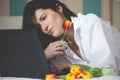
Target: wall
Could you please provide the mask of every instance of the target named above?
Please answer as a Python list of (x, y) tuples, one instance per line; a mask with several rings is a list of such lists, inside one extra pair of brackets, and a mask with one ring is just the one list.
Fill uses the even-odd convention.
[(83, 0), (83, 14), (92, 13), (93, 13), (101, 17), (101, 0)]
[(10, 0), (10, 16), (21, 16), (23, 13), (24, 7), (27, 1), (28, 0)]
[(110, 18), (112, 18), (111, 22), (112, 20), (112, 25), (116, 26), (116, 28), (117, 26), (120, 32), (120, 0), (112, 0), (112, 17)]
[(1, 13), (0, 11), (0, 16), (21, 16), (23, 14), (23, 10), (25, 5), (27, 1), (28, 0), (0, 0), (0, 9)]
[(111, 16), (110, 12), (111, 8), (110, 10), (110, 0), (101, 0), (101, 17), (105, 20), (109, 20), (110, 22), (110, 14)]
[(1, 1), (0, 6), (0, 29), (21, 29), (22, 27), (22, 16), (25, 4), (26, 4), (27, 0), (0, 0)]
[(82, 6), (83, 0), (73, 0), (75, 1), (71, 0), (58, 0), (60, 1), (68, 5), (66, 6), (75, 13), (77, 14), (78, 12), (82, 12), (82, 10), (83, 6), (82, 8), (83, 4)]
[(0, 16), (8, 16), (9, 14), (9, 8), (10, 4), (9, 6), (9, 0), (0, 0)]
[(117, 27), (120, 32), (120, 0), (102, 0), (101, 9), (101, 11), (102, 15), (101, 15), (104, 20), (110, 21), (113, 26)]

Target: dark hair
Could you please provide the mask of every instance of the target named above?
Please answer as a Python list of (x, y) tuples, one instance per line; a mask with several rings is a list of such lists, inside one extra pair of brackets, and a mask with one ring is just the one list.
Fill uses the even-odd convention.
[(50, 8), (51, 9), (55, 11), (57, 11), (56, 6), (57, 8), (56, 4), (61, 5), (63, 8), (63, 13), (66, 18), (70, 20), (72, 19), (69, 17), (73, 16), (77, 16), (71, 11), (70, 11), (66, 5), (58, 0), (33, 0), (29, 2), (28, 2), (25, 7), (24, 10), (23, 16), (23, 27), (26, 26), (26, 22), (25, 24), (24, 22), (27, 21), (31, 22), (27, 24), (28, 25), (33, 25), (32, 22), (33, 24), (32, 20), (33, 22), (34, 13), (36, 10), (41, 8), (46, 9)]

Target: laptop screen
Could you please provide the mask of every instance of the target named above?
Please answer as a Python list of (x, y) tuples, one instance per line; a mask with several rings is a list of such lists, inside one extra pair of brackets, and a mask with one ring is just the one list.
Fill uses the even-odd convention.
[(22, 77), (39, 78), (44, 78), (47, 73), (50, 73), (50, 69), (47, 61), (45, 57), (44, 52), (41, 45), (40, 40), (37, 35), (37, 33), (33, 30), (29, 31), (23, 30), (0, 30), (0, 75), (4, 77)]

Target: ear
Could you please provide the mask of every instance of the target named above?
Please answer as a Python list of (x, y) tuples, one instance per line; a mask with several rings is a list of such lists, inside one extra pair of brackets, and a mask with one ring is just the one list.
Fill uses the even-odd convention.
[(63, 13), (63, 9), (61, 5), (57, 4), (56, 3), (56, 8), (58, 12), (62, 14)]

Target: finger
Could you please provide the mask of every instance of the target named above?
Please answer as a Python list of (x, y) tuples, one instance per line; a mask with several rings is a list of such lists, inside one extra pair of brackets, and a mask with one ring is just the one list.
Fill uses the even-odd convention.
[(64, 53), (63, 51), (57, 51), (56, 50), (55, 55), (60, 55)]
[(64, 44), (68, 43), (63, 41), (59, 40), (61, 41), (57, 41), (53, 43), (54, 45), (61, 46)]
[(67, 47), (59, 46), (55, 48), (57, 49), (55, 50), (60, 51), (64, 51), (66, 48)]

